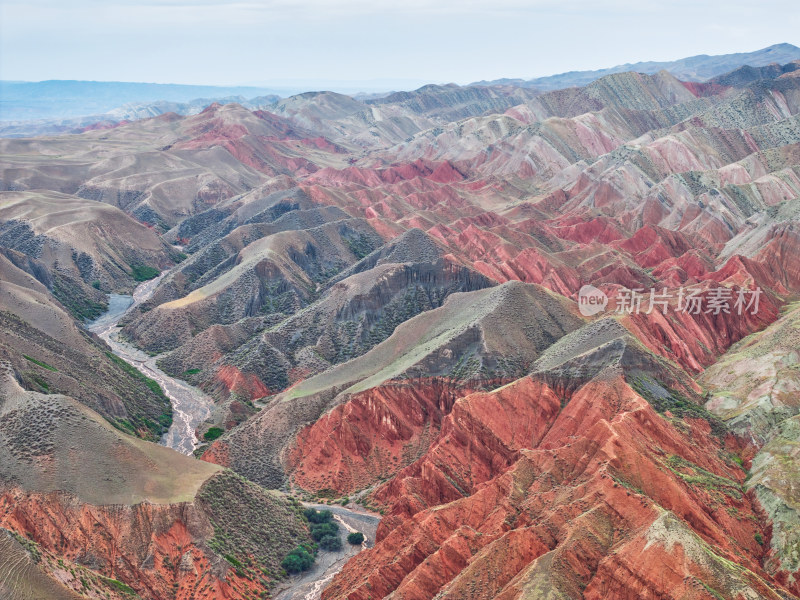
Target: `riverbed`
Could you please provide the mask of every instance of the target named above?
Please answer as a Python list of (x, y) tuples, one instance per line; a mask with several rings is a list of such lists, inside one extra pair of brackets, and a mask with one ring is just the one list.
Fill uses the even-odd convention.
[[(305, 506), (321, 510), (330, 510), (340, 526), (340, 537), (344, 546), (340, 552), (319, 551), (315, 563), (309, 571), (290, 577), (278, 586), (275, 600), (319, 600), (324, 590), (350, 559), (361, 551), (373, 546), (380, 516), (375, 514), (360, 510), (353, 510), (339, 506), (308, 503), (303, 502)], [(346, 542), (346, 535), (357, 530), (366, 536), (362, 546), (353, 546)]]
[(199, 443), (194, 432), (200, 424), (211, 416), (214, 406), (213, 400), (200, 390), (183, 381), (174, 378), (166, 374), (156, 365), (157, 357), (153, 357), (120, 339), (118, 324), (127, 313), (151, 297), (164, 274), (156, 278), (140, 284), (131, 295), (110, 294), (108, 311), (85, 326), (95, 333), (107, 343), (114, 353), (160, 385), (173, 406), (173, 422), (167, 433), (160, 440), (161, 444), (188, 455), (192, 453)]
[[(195, 429), (211, 415), (214, 407), (213, 400), (200, 390), (163, 372), (156, 364), (157, 358), (151, 356), (120, 339), (119, 321), (129, 312), (152, 296), (164, 273), (157, 278), (140, 284), (131, 295), (110, 294), (108, 311), (85, 326), (104, 340), (116, 355), (159, 384), (171, 402), (173, 409), (173, 422), (169, 430), (161, 439), (160, 443), (189, 456), (198, 445)], [(276, 600), (319, 600), (323, 591), (335, 576), (353, 556), (373, 545), (380, 516), (360, 510), (351, 510), (343, 507), (304, 503), (320, 510), (331, 510), (340, 526), (340, 534), (343, 544), (342, 550), (338, 552), (320, 551), (313, 567), (307, 572), (290, 577), (278, 586)], [(355, 546), (346, 543), (347, 534), (356, 530), (365, 534), (363, 545)]]

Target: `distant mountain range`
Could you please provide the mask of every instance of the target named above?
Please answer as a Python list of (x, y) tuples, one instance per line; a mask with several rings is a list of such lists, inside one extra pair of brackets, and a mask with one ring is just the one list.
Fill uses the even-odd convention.
[(699, 55), (674, 61), (660, 62), (653, 61), (630, 63), (604, 69), (589, 71), (575, 71), (527, 80), (508, 78), (476, 82), (470, 85), (492, 86), (497, 85), (508, 85), (535, 88), (542, 90), (551, 90), (583, 86), (611, 74), (633, 71), (648, 74), (654, 74), (662, 70), (666, 70), (679, 79), (694, 82), (703, 81), (729, 72), (743, 65), (758, 67), (775, 63), (783, 64), (800, 59), (800, 48), (788, 43), (780, 43), (753, 52), (718, 55)]
[(0, 81), (0, 121), (8, 121), (65, 118), (107, 113), (125, 104), (161, 101), (184, 103), (201, 98), (217, 99), (230, 96), (241, 96), (246, 98), (274, 94), (276, 90), (257, 87), (231, 87), (169, 84), (59, 80), (37, 82)]
[(247, 99), (243, 96), (232, 96), (208, 98), (198, 98), (185, 102), (178, 102), (162, 100), (128, 103), (105, 112), (61, 118), (47, 118), (24, 120), (0, 121), (0, 137), (12, 138), (67, 133), (77, 133), (89, 128), (98, 129), (115, 125), (119, 123), (154, 117), (167, 113), (174, 113), (185, 116), (197, 114), (213, 103), (225, 104), (236, 103), (250, 109), (267, 108), (277, 103), (281, 97), (274, 94)]
[[(146, 83), (52, 80), (39, 82), (20, 82), (0, 81), (0, 137), (19, 137), (76, 132), (90, 126), (104, 126), (156, 116), (169, 112), (185, 115), (196, 114), (215, 102), (222, 104), (235, 102), (249, 109), (270, 109), (280, 98), (299, 92), (281, 86), (270, 88), (240, 86), (234, 87)], [(534, 93), (584, 86), (607, 75), (633, 71), (652, 75), (664, 69), (680, 80), (693, 82), (702, 81), (725, 75), (743, 66), (758, 68), (776, 64), (785, 65), (800, 58), (800, 48), (784, 42), (753, 52), (713, 56), (701, 55), (670, 62), (642, 62), (622, 65), (595, 71), (576, 71), (528, 80), (507, 78), (473, 83), (467, 86), (447, 85), (453, 89), (476, 87), (508, 86), (527, 89)], [(416, 92), (382, 93), (371, 94), (359, 93), (354, 98), (369, 102), (383, 102), (382, 97), (398, 101), (402, 95), (410, 97)], [(763, 77), (758, 71), (735, 75), (751, 80)], [(422, 92), (432, 86), (424, 86), (417, 91)]]

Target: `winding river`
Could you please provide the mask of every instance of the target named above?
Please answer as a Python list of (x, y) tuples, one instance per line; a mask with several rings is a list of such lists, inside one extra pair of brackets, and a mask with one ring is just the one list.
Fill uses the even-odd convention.
[(148, 355), (120, 339), (117, 325), (125, 314), (151, 297), (166, 272), (160, 276), (141, 284), (135, 289), (132, 296), (113, 294), (109, 294), (109, 308), (102, 316), (87, 324), (87, 329), (95, 333), (107, 343), (115, 354), (158, 383), (169, 399), (173, 408), (173, 422), (167, 433), (162, 438), (160, 443), (187, 455), (192, 453), (198, 443), (195, 433), (196, 428), (206, 419), (210, 417), (213, 409), (213, 400), (197, 388), (167, 375), (156, 364), (157, 358)]
[[(115, 294), (109, 294), (109, 307), (106, 313), (85, 326), (107, 343), (115, 354), (158, 383), (169, 399), (173, 408), (173, 422), (169, 430), (161, 439), (160, 443), (188, 455), (192, 453), (198, 443), (195, 433), (196, 428), (213, 413), (213, 400), (197, 388), (167, 375), (156, 364), (157, 358), (148, 355), (120, 339), (118, 324), (127, 313), (152, 296), (164, 273), (157, 278), (143, 283), (135, 289), (132, 296)], [(361, 551), (373, 545), (380, 516), (360, 510), (352, 510), (338, 506), (322, 505), (303, 503), (314, 508), (331, 510), (337, 522), (344, 527), (339, 531), (344, 548), (337, 552), (321, 552), (314, 566), (307, 572), (291, 577), (278, 587), (276, 600), (319, 600), (323, 591), (348, 560)], [(352, 546), (345, 541), (348, 532), (361, 531), (366, 537), (362, 546)]]

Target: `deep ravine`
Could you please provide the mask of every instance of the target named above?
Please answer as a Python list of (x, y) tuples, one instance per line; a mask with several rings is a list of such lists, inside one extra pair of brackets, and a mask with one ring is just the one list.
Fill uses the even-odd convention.
[(141, 284), (135, 289), (132, 296), (113, 294), (109, 294), (109, 310), (94, 321), (85, 326), (104, 340), (115, 354), (158, 383), (169, 399), (173, 408), (173, 421), (170, 428), (160, 441), (161, 444), (188, 455), (196, 448), (198, 441), (195, 434), (196, 428), (211, 415), (214, 401), (200, 390), (184, 382), (171, 377), (156, 366), (157, 357), (152, 357), (120, 339), (117, 324), (127, 312), (151, 297), (160, 281), (166, 273), (161, 276)]
[[(184, 454), (191, 454), (198, 444), (195, 431), (199, 424), (212, 415), (213, 400), (200, 390), (168, 375), (156, 366), (157, 357), (152, 357), (119, 339), (118, 324), (125, 314), (150, 298), (165, 273), (155, 279), (140, 284), (131, 295), (109, 294), (109, 309), (96, 320), (86, 325), (87, 329), (95, 333), (105, 341), (115, 354), (158, 383), (162, 388), (173, 406), (173, 423), (169, 430), (159, 442)], [(276, 600), (318, 600), (329, 583), (342, 569), (347, 561), (361, 551), (373, 545), (380, 516), (360, 510), (351, 510), (343, 507), (304, 503), (315, 508), (332, 510), (335, 520), (342, 526), (340, 533), (344, 548), (338, 552), (322, 552), (312, 570), (300, 575), (290, 577), (279, 585)], [(355, 547), (346, 543), (347, 533), (360, 530), (366, 537), (363, 545)]]

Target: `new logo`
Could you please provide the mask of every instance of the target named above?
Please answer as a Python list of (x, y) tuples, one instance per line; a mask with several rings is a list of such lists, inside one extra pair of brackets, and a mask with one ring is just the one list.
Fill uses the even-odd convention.
[(579, 290), (578, 300), (579, 310), (583, 316), (593, 316), (605, 310), (608, 303), (608, 297), (603, 291), (591, 285), (585, 285)]

